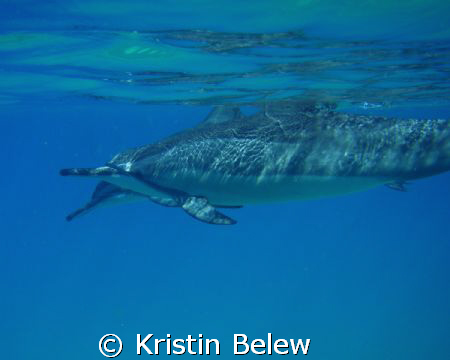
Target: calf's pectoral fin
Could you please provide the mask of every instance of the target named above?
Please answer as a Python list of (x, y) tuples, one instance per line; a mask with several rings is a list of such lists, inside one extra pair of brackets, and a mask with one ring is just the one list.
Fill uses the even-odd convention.
[(206, 223), (218, 225), (231, 225), (236, 223), (236, 221), (225, 215), (216, 210), (216, 208), (209, 203), (207, 199), (203, 197), (193, 196), (188, 196), (185, 200), (181, 206), (188, 214), (196, 219)]
[(166, 197), (149, 196), (148, 198), (153, 202), (159, 205), (165, 206), (168, 207), (178, 207), (180, 206), (176, 199), (168, 196)]

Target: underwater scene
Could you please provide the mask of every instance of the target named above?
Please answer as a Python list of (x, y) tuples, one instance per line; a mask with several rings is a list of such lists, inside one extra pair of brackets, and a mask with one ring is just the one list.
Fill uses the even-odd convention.
[(1, 359), (133, 359), (153, 357), (293, 357), (319, 359), (449, 359), (450, 333), (450, 2), (441, 0), (341, 0), (227, 0), (43, 0), (0, 1), (0, 144), (2, 160), (0, 222), (1, 321), (0, 328)]

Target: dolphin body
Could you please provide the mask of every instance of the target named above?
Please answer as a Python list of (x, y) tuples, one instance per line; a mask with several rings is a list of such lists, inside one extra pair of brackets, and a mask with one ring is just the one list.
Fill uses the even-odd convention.
[(143, 200), (150, 199), (138, 193), (118, 187), (102, 180), (101, 182), (99, 182), (94, 191), (89, 202), (88, 202), (82, 207), (69, 214), (66, 218), (69, 222), (70, 221), (75, 218), (85, 214), (99, 207), (110, 205), (122, 204), (140, 201)]
[(196, 219), (213, 224), (232, 224), (236, 222), (216, 209), (223, 207), (240, 207), (244, 205), (308, 199), (344, 194), (368, 189), (384, 184), (403, 192), (405, 182), (449, 171), (450, 167), (450, 121), (441, 119), (419, 120), (357, 115), (339, 112), (330, 103), (282, 101), (266, 104), (263, 109), (254, 115), (244, 116), (237, 107), (217, 106), (200, 125), (169, 137), (156, 143), (127, 150), (118, 154), (104, 166), (96, 168), (74, 168), (61, 170), (61, 175), (93, 177), (101, 180), (90, 201), (82, 208), (69, 215), (68, 220), (102, 205), (142, 200), (149, 200), (165, 206), (180, 207)]

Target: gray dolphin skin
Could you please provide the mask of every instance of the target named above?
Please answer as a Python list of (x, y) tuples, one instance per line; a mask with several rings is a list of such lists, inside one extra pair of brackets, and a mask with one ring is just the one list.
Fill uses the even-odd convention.
[(234, 220), (218, 211), (217, 208), (233, 208), (245, 205), (311, 199), (363, 191), (382, 184), (403, 192), (406, 182), (445, 172), (450, 169), (450, 121), (442, 119), (420, 120), (358, 115), (336, 111), (332, 104), (309, 101), (279, 101), (265, 104), (260, 111), (252, 115), (244, 116), (236, 106), (217, 106), (206, 119), (197, 126), (169, 137), (156, 143), (127, 150), (116, 155), (106, 165), (96, 168), (74, 168), (61, 170), (60, 175), (92, 177), (101, 181), (89, 202), (82, 208), (68, 216), (68, 220), (99, 206), (107, 204), (147, 200), (166, 206), (180, 207), (196, 219), (211, 224), (235, 224)]

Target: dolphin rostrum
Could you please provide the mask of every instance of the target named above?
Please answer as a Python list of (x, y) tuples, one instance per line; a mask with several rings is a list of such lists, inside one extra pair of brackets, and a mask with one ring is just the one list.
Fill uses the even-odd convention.
[(127, 150), (118, 154), (109, 162), (99, 168), (74, 168), (61, 170), (61, 175), (94, 177), (101, 181), (88, 204), (68, 216), (68, 220), (93, 208), (108, 203), (126, 202), (147, 199), (162, 205), (180, 207), (196, 219), (213, 224), (235, 224), (234, 220), (219, 212), (217, 208), (235, 208), (243, 205), (318, 198), (366, 190), (383, 184), (404, 192), (404, 185), (409, 181), (448, 171), (450, 167), (450, 121), (441, 119), (426, 120), (389, 118), (376, 116), (367, 116), (338, 112), (329, 104), (314, 102), (280, 101), (266, 104), (262, 110), (253, 115), (244, 116), (236, 106), (218, 106), (200, 125), (169, 137), (156, 143)]

